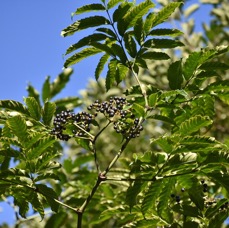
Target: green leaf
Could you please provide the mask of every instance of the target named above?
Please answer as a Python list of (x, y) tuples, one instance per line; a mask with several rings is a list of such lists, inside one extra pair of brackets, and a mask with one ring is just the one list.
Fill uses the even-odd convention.
[(130, 208), (130, 214), (131, 212), (131, 211), (134, 205), (138, 204), (137, 197), (141, 191), (142, 190), (142, 186), (147, 184), (145, 183), (147, 182), (135, 181), (132, 185), (131, 184), (127, 190), (126, 195), (126, 202), (127, 204)]
[(180, 124), (179, 129), (179, 134), (184, 135), (188, 135), (194, 132), (199, 131), (202, 127), (206, 127), (212, 124), (212, 120), (207, 116), (194, 116)]
[(107, 6), (107, 8), (108, 10), (112, 8), (116, 5), (121, 2), (123, 2), (123, 0), (109, 0)]
[(34, 210), (38, 212), (43, 220), (44, 216), (44, 210), (43, 203), (41, 202), (37, 193), (33, 191), (34, 192), (31, 192), (28, 199), (32, 206)]
[(50, 86), (50, 98), (52, 98), (61, 92), (64, 87), (65, 89), (66, 84), (68, 83), (73, 72), (73, 69), (69, 68), (68, 69), (64, 69), (63, 72), (58, 75), (54, 81)]
[(107, 44), (103, 44), (98, 42), (91, 42), (93, 43), (89, 44), (97, 49), (102, 51), (103, 52), (104, 52), (112, 57), (115, 57), (115, 55), (113, 51)]
[(175, 178), (169, 178), (169, 179), (162, 181), (165, 182), (160, 194), (158, 198), (159, 203), (158, 203), (157, 207), (157, 211), (160, 216), (161, 217), (166, 220), (166, 221), (170, 223), (172, 222), (171, 220), (170, 209), (168, 209), (168, 201), (170, 197), (171, 193), (171, 189), (174, 187), (175, 183)]
[(20, 155), (19, 151), (11, 149), (11, 148), (7, 149), (0, 150), (0, 156), (15, 157), (19, 157)]
[(75, 140), (77, 143), (78, 144), (83, 148), (89, 151), (91, 151), (90, 142), (90, 141), (86, 139), (76, 138)]
[(48, 76), (43, 84), (42, 91), (42, 101), (45, 102), (45, 101), (50, 99), (51, 96), (50, 95), (51, 90), (50, 86), (51, 88), (50, 83), (50, 76)]
[(34, 97), (39, 105), (41, 106), (40, 101), (40, 96), (39, 92), (31, 85), (29, 83), (26, 89), (28, 92), (28, 96), (30, 97)]
[(72, 16), (81, 14), (86, 12), (99, 11), (104, 11), (105, 9), (105, 7), (101, 4), (87, 4), (89, 5), (85, 5), (81, 7), (77, 8), (77, 9), (72, 15)]
[(116, 35), (111, 29), (102, 27), (103, 28), (97, 28), (96, 31), (104, 33), (108, 35), (109, 35), (109, 39), (113, 38), (117, 40), (117, 36)]
[(150, 31), (149, 35), (154, 36), (173, 36), (171, 37), (179, 36), (183, 34), (184, 33), (177, 29), (166, 29), (162, 28), (164, 29), (155, 29)]
[(129, 71), (129, 68), (124, 65), (120, 63), (117, 64), (116, 76), (115, 74), (115, 79), (117, 83), (118, 84), (123, 81), (126, 77)]
[(224, 211), (221, 211), (215, 216), (211, 219), (209, 223), (209, 227), (213, 228), (217, 228), (221, 226), (222, 226), (223, 222), (227, 219), (228, 215), (228, 211), (226, 210), (222, 210)]
[(27, 139), (28, 136), (27, 129), (26, 121), (19, 115), (8, 119), (7, 122), (7, 123), (9, 127), (12, 131), (18, 138), (21, 143), (25, 143)]
[(203, 191), (201, 187), (200, 189), (199, 185), (198, 187), (196, 182), (189, 190), (188, 188), (188, 193), (191, 200), (197, 207), (201, 212), (204, 208), (204, 204)]
[(57, 113), (61, 112), (63, 110), (67, 110), (65, 109), (71, 110), (81, 105), (82, 103), (82, 101), (78, 98), (80, 97), (66, 97), (61, 99), (55, 100), (56, 108), (57, 106), (56, 111)]
[(221, 62), (205, 62), (207, 63), (203, 63), (199, 68), (199, 69), (206, 70), (227, 70), (229, 69), (229, 65), (226, 64)]
[(156, 93), (152, 93), (154, 94), (150, 94), (149, 97), (149, 105), (150, 107), (154, 107), (156, 104), (158, 98), (158, 94)]
[(89, 47), (91, 48), (86, 48), (79, 52), (75, 54), (70, 57), (65, 61), (64, 66), (66, 68), (77, 63), (86, 58), (93, 55), (97, 54), (101, 52), (102, 51), (98, 49), (93, 47)]
[(133, 6), (135, 4), (128, 2), (123, 2), (123, 3), (119, 5), (119, 6), (115, 11), (113, 14), (113, 21), (116, 22), (117, 22), (117, 28), (120, 35), (123, 36), (125, 32), (126, 28), (126, 25), (123, 18)]
[(210, 219), (214, 217), (216, 213), (217, 214), (219, 211), (221, 206), (225, 204), (225, 203), (229, 201), (226, 199), (221, 199), (221, 201), (220, 199), (218, 203), (217, 201), (217, 204), (212, 207), (210, 207), (206, 210), (205, 214), (206, 218)]
[(21, 192), (20, 195), (21, 196), (14, 196), (14, 204), (18, 206), (19, 208), (19, 212), (20, 216), (23, 216), (21, 217), (26, 218), (26, 213), (27, 213), (29, 209), (28, 198), (24, 193), (25, 192)]
[(146, 35), (148, 35), (150, 30), (152, 26), (152, 22), (154, 18), (155, 14), (154, 16), (154, 13), (149, 13), (146, 18), (143, 25), (143, 30)]
[(191, 15), (197, 10), (198, 10), (200, 6), (198, 5), (200, 4), (193, 4), (190, 6), (186, 9), (185, 8), (184, 15), (185, 17), (189, 17)]
[(37, 191), (43, 195), (44, 197), (45, 195), (46, 200), (47, 200), (51, 207), (52, 211), (57, 212), (58, 212), (59, 204), (54, 200), (57, 199), (58, 199), (58, 197), (56, 193), (53, 189), (46, 186), (47, 185), (40, 184), (36, 184)]
[(72, 35), (76, 32), (82, 30), (93, 27), (96, 27), (102, 25), (110, 24), (110, 21), (106, 18), (102, 16), (91, 16), (93, 17), (84, 18), (75, 22), (66, 28), (62, 30), (61, 35), (65, 37), (68, 36)]
[(50, 136), (45, 136), (47, 137), (43, 137), (41, 140), (40, 139), (38, 144), (35, 148), (31, 149), (28, 153), (27, 151), (27, 157), (30, 159), (38, 158), (45, 150), (51, 146), (56, 142), (55, 138)]
[(45, 102), (43, 109), (42, 116), (43, 116), (43, 120), (44, 124), (49, 126), (51, 123), (51, 121), (56, 110), (56, 104), (52, 102), (47, 102), (49, 101)]
[(137, 49), (135, 41), (131, 33), (130, 32), (126, 32), (128, 33), (125, 33), (124, 37), (125, 47), (127, 51), (132, 58), (135, 58), (137, 53)]
[(19, 102), (11, 100), (0, 100), (0, 108), (7, 109), (5, 110), (15, 111), (22, 114), (27, 115), (29, 116), (29, 112), (26, 107)]
[(181, 89), (182, 83), (183, 83), (182, 66), (181, 60), (174, 62), (169, 66), (169, 67), (167, 76), (169, 81), (169, 85), (171, 89), (175, 90), (177, 89)]
[(194, 75), (195, 71), (197, 68), (199, 64), (199, 60), (201, 57), (201, 53), (199, 52), (194, 52), (189, 55), (189, 56), (186, 60), (183, 67), (183, 73), (186, 80), (188, 80)]
[(139, 18), (136, 22), (134, 26), (134, 36), (137, 41), (139, 45), (141, 45), (145, 38), (144, 36), (143, 29), (143, 19), (141, 18)]
[(147, 59), (162, 60), (166, 60), (170, 59), (169, 55), (165, 53), (161, 52), (147, 51), (149, 52), (146, 52), (139, 56), (139, 58)]
[(117, 60), (113, 59), (109, 62), (108, 67), (108, 71), (106, 77), (106, 90), (108, 91), (113, 85), (115, 81), (115, 77), (117, 64)]
[(110, 57), (110, 55), (106, 54), (104, 54), (100, 59), (96, 68), (95, 72), (95, 76), (96, 80), (98, 80), (100, 75), (102, 72), (104, 68), (104, 66)]
[(66, 222), (67, 220), (68, 222), (68, 215), (67, 213), (69, 212), (60, 212), (56, 214), (54, 214), (50, 217), (46, 223), (44, 228), (50, 228), (50, 227), (54, 228), (58, 228), (63, 227)]
[(123, 18), (126, 25), (126, 29), (130, 28), (131, 27), (136, 23), (138, 19), (143, 17), (154, 5), (151, 1), (152, 0), (145, 0), (136, 6), (132, 7)]
[(152, 139), (151, 141), (151, 144), (157, 144), (162, 150), (163, 151), (167, 153), (171, 153), (173, 149), (173, 145), (174, 143), (168, 138), (170, 137), (163, 136), (156, 139)]
[(138, 117), (144, 117), (145, 115), (145, 111), (144, 107), (137, 103), (134, 103), (132, 106), (133, 110), (138, 114)]
[(185, 45), (181, 42), (177, 40), (165, 39), (149, 39), (151, 40), (147, 40), (143, 45), (144, 47), (153, 48), (160, 48), (158, 49), (165, 48), (174, 48), (179, 46), (183, 46)]
[(160, 24), (168, 19), (175, 10), (177, 8), (183, 3), (181, 2), (172, 2), (168, 4), (163, 8), (156, 14), (154, 14), (154, 18), (153, 18), (151, 27), (155, 27), (155, 26)]
[(153, 207), (155, 207), (155, 203), (162, 189), (163, 185), (163, 184), (162, 180), (158, 180), (151, 183), (148, 189), (144, 194), (144, 198), (142, 202), (141, 209), (141, 210), (144, 216), (146, 214), (148, 210), (149, 210)]
[(115, 55), (119, 57), (120, 61), (125, 65), (127, 61), (127, 58), (125, 53), (121, 46), (115, 43), (114, 42), (111, 46), (112, 50), (115, 54)]
[(65, 55), (66, 55), (76, 50), (85, 46), (87, 46), (91, 44), (93, 42), (104, 40), (108, 38), (108, 36), (104, 34), (98, 33), (94, 33), (94, 34), (84, 37), (81, 39), (76, 43), (70, 46), (66, 51)]
[(40, 105), (39, 105), (34, 97), (26, 97), (28, 98), (24, 98), (24, 101), (28, 108), (28, 112), (29, 111), (31, 117), (38, 121), (40, 120), (41, 116), (41, 112)]

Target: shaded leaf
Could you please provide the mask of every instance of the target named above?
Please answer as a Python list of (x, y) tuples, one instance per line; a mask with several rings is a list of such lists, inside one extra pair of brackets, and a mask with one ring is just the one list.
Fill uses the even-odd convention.
[(175, 90), (176, 89), (181, 89), (181, 86), (183, 82), (182, 67), (181, 60), (179, 61), (173, 62), (169, 67), (167, 76), (169, 81), (169, 85), (171, 89)]
[(124, 65), (120, 63), (118, 63), (117, 65), (116, 76), (115, 74), (115, 79), (117, 83), (118, 84), (123, 81), (126, 77), (128, 72), (129, 72), (129, 68)]
[(108, 71), (106, 77), (106, 89), (107, 91), (111, 88), (115, 81), (116, 68), (117, 64), (117, 60), (113, 59), (109, 62), (108, 67)]
[(147, 59), (162, 60), (166, 60), (170, 59), (169, 55), (165, 53), (161, 52), (154, 52), (149, 51), (147, 52), (146, 52), (139, 56), (139, 58)]
[(164, 29), (155, 29), (150, 31), (149, 35), (154, 36), (173, 36), (171, 37), (179, 36), (183, 34), (184, 33), (177, 29), (166, 29), (162, 28)]
[(221, 62), (205, 62), (207, 63), (203, 63), (199, 68), (199, 69), (208, 70), (208, 71), (211, 70), (227, 70), (229, 69), (229, 65), (226, 64)]
[(64, 66), (66, 68), (77, 63), (86, 58), (93, 55), (97, 54), (101, 52), (102, 51), (98, 49), (93, 47), (89, 47), (91, 48), (86, 48), (79, 52), (75, 54), (70, 57), (65, 61)]
[(110, 57), (110, 55), (106, 54), (104, 54), (100, 59), (96, 68), (95, 72), (95, 76), (96, 80), (98, 80), (100, 75), (102, 72), (104, 68), (104, 66)]
[(137, 49), (135, 41), (131, 33), (127, 32), (128, 33), (125, 33), (124, 37), (125, 47), (127, 51), (132, 58), (135, 58), (137, 53)]
[(93, 17), (84, 18), (75, 22), (66, 28), (62, 30), (61, 35), (65, 37), (71, 35), (73, 35), (75, 32), (89, 28), (98, 26), (103, 25), (110, 24), (110, 23), (108, 19), (102, 16), (91, 16)]
[(40, 184), (36, 184), (37, 191), (43, 195), (44, 197), (45, 195), (46, 200), (47, 200), (51, 207), (52, 211), (57, 212), (58, 212), (59, 204), (54, 200), (57, 199), (58, 199), (58, 197), (56, 193), (53, 189), (46, 186), (47, 185)]
[(88, 36), (84, 37), (81, 39), (76, 43), (70, 46), (66, 51), (65, 55), (66, 55), (76, 50), (85, 46), (87, 46), (91, 44), (93, 42), (104, 40), (108, 38), (108, 36), (104, 34), (99, 33), (96, 33), (92, 34)]
[(144, 47), (153, 48), (160, 48), (158, 49), (165, 48), (174, 48), (179, 46), (183, 46), (185, 45), (181, 42), (177, 40), (165, 39), (149, 39), (151, 40), (147, 40), (143, 45)]

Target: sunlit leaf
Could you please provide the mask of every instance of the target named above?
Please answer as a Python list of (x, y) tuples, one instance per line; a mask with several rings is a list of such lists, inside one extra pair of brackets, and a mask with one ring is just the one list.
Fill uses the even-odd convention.
[(34, 119), (39, 121), (41, 117), (41, 112), (40, 105), (39, 105), (34, 97), (26, 97), (28, 98), (24, 98), (24, 101), (26, 104), (31, 117), (34, 118)]
[(154, 14), (154, 18), (153, 18), (151, 23), (152, 23), (151, 27), (155, 27), (156, 25), (160, 24), (168, 19), (175, 10), (177, 8), (183, 3), (180, 2), (172, 2), (168, 4), (164, 7), (156, 14)]
[(19, 115), (8, 119), (7, 122), (9, 127), (16, 136), (17, 136), (21, 143), (24, 143), (27, 139), (28, 135), (26, 121)]
[(98, 4), (94, 3), (95, 4), (91, 4), (85, 5), (81, 7), (77, 8), (77, 9), (73, 14), (72, 16), (81, 14), (87, 12), (97, 11), (101, 11), (105, 10), (105, 8), (102, 4)]
[(56, 104), (52, 102), (47, 102), (49, 101), (45, 102), (43, 109), (42, 115), (43, 117), (43, 121), (45, 125), (50, 125), (51, 121), (56, 110)]
[(205, 116), (194, 116), (180, 124), (179, 129), (179, 134), (186, 135), (188, 135), (199, 130), (203, 127), (210, 126), (208, 125), (212, 124), (212, 120), (209, 117)]
[(123, 2), (123, 0), (109, 0), (107, 4), (107, 9), (111, 9), (112, 8), (116, 5), (121, 2)]

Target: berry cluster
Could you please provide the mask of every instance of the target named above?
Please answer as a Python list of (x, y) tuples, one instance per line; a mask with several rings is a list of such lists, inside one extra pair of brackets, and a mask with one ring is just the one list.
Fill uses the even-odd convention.
[[(176, 202), (179, 203), (180, 203), (181, 199), (182, 198), (178, 195), (172, 194), (170, 196), (175, 199)], [(185, 188), (181, 188), (181, 192), (185, 192)]]
[(143, 129), (142, 122), (134, 115), (129, 103), (126, 100), (126, 98), (120, 97), (110, 97), (108, 101), (100, 102), (97, 100), (92, 104), (88, 106), (88, 110), (95, 114), (91, 114), (83, 111), (77, 114), (75, 114), (68, 110), (67, 111), (63, 111), (55, 117), (53, 122), (54, 128), (51, 133), (59, 139), (67, 141), (72, 137), (88, 137), (90, 129), (90, 125), (99, 112), (104, 115), (109, 121), (113, 123), (114, 129), (117, 133), (121, 133), (125, 138), (129, 139), (133, 138), (138, 137)]
[[(94, 116), (86, 112), (81, 112), (77, 114), (72, 113), (70, 110), (66, 110), (68, 111), (63, 111), (59, 114), (57, 114), (53, 121), (54, 127), (54, 128), (51, 133), (61, 140), (68, 141), (71, 137), (76, 136), (81, 137), (85, 137), (90, 130), (90, 125), (92, 121)], [(65, 129), (66, 131), (66, 125), (68, 124), (71, 123), (74, 128), (71, 131), (72, 135), (64, 133)]]
[(202, 181), (201, 179), (201, 183), (203, 187), (203, 192), (207, 192), (208, 190), (208, 186), (203, 179)]
[(103, 113), (107, 118), (111, 118), (115, 116), (119, 116), (121, 118), (125, 118), (128, 112), (127, 110), (123, 110), (123, 107), (127, 105), (129, 105), (126, 100), (125, 98), (119, 97), (110, 97), (109, 101), (105, 101), (101, 103), (97, 100), (86, 109), (91, 110), (95, 109), (97, 113), (98, 112)]
[(126, 100), (125, 98), (121, 97), (110, 97), (109, 101), (105, 101), (101, 103), (97, 100), (92, 104), (88, 106), (88, 110), (95, 110), (97, 114), (97, 112), (101, 113), (107, 118), (113, 122), (114, 126), (114, 130), (118, 133), (120, 133), (128, 139), (138, 137), (143, 129), (143, 127), (140, 122), (139, 118), (135, 118), (134, 114), (132, 113), (131, 108), (127, 109), (124, 109), (130, 105)]

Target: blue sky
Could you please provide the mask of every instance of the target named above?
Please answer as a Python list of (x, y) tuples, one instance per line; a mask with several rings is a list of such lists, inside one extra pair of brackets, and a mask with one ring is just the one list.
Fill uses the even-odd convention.
[[(22, 102), (23, 96), (27, 96), (26, 87), (30, 82), (39, 92), (41, 88), (46, 76), (50, 75), (52, 80), (62, 71), (64, 60), (63, 55), (68, 47), (79, 39), (77, 35), (65, 38), (60, 36), (61, 30), (72, 23), (76, 18), (72, 21), (71, 14), (78, 7), (85, 3), (96, 3), (100, 0), (60, 0), (56, 1), (52, 0), (41, 0), (37, 1), (33, 0), (0, 0), (0, 7), (1, 11), (0, 18), (1, 40), (0, 45), (0, 73), (1, 77), (0, 90), (0, 100), (5, 99), (10, 99)], [(74, 74), (71, 81), (60, 95), (63, 96), (75, 96), (79, 94), (79, 90), (85, 88), (88, 79), (94, 77), (93, 73), (96, 65), (96, 58), (92, 58), (74, 66)], [(0, 225), (5, 221), (14, 221), (14, 213), (10, 206), (4, 203), (0, 203)], [(206, 13), (208, 10), (197, 13), (195, 17), (201, 20), (206, 20)], [(197, 2), (198, 1), (191, 0), (188, 4)], [(87, 35), (84, 32), (80, 35)]]

